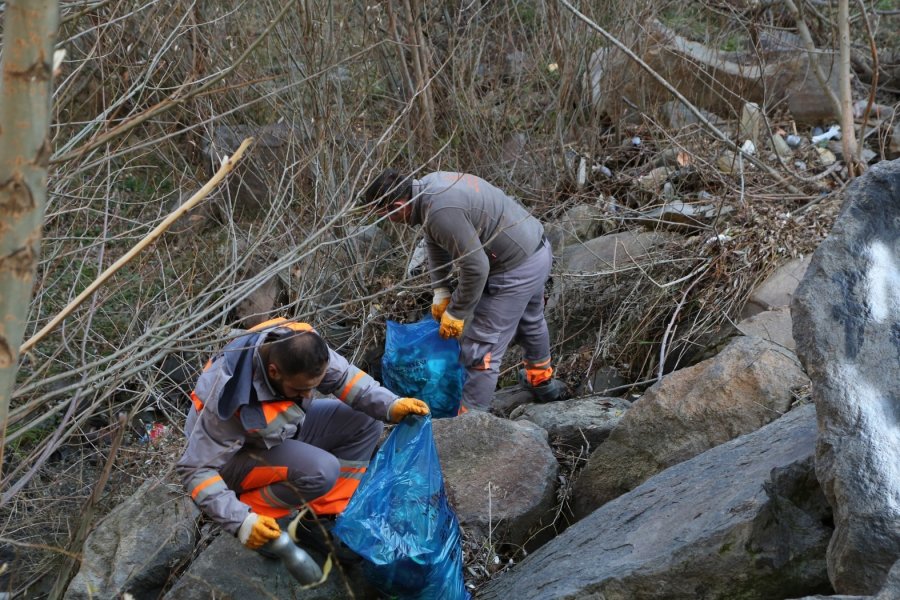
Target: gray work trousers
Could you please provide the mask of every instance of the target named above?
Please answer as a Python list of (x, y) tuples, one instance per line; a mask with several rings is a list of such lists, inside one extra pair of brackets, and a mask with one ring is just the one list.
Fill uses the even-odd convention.
[(489, 410), (497, 383), (501, 360), (514, 337), (522, 347), (525, 361), (538, 362), (550, 359), (549, 333), (544, 314), (544, 286), (550, 274), (552, 259), (552, 250), (545, 238), (541, 247), (521, 264), (511, 270), (489, 276), (484, 292), (460, 340), (460, 360), (467, 373), (462, 394), (462, 406), (469, 410)]
[(305, 503), (309, 503), (317, 514), (336, 514), (342, 511), (364, 473), (383, 430), (384, 424), (334, 398), (318, 398), (313, 400), (295, 439), (286, 439), (281, 444), (268, 449), (244, 446), (220, 471), (223, 480), (241, 499), (259, 513), (277, 517), (286, 514)]

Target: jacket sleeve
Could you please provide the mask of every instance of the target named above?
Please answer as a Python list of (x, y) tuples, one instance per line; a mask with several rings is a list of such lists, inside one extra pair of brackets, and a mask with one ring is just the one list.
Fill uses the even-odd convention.
[(211, 410), (206, 409), (200, 412), (188, 439), (186, 449), (176, 465), (176, 471), (186, 491), (203, 512), (219, 524), (228, 532), (235, 535), (250, 510), (249, 506), (239, 501), (234, 491), (228, 488), (218, 472), (244, 444), (245, 435), (241, 426), (234, 418), (222, 420)]
[[(474, 311), (483, 293), (490, 270), (488, 258), (477, 232), (463, 211), (452, 209), (443, 209), (433, 213), (431, 221), (427, 225), (426, 236), (429, 252), (429, 266), (433, 270), (432, 281), (436, 287), (435, 274), (440, 267), (437, 261), (442, 259), (446, 256), (453, 260), (459, 270), (458, 284), (447, 309), (455, 318), (468, 319)], [(433, 252), (432, 247), (438, 249)]]
[(342, 356), (329, 348), (330, 357), (325, 377), (317, 389), (323, 393), (333, 395), (353, 408), (374, 418), (384, 421), (389, 421), (389, 410), (392, 403), (399, 397), (383, 386), (368, 374), (351, 364)]

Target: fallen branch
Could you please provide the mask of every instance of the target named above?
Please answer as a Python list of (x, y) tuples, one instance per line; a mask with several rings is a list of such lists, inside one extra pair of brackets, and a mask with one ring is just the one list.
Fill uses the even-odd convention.
[(201, 189), (169, 215), (144, 238), (94, 280), (90, 285), (39, 331), (20, 346), (20, 354), (25, 353), (57, 326), (98, 289), (115, 273), (145, 248), (151, 244), (177, 220), (194, 207), (210, 193), (225, 177), (231, 171), (242, 157), (247, 147), (253, 142), (253, 138), (246, 138), (231, 157), (226, 157), (218, 170), (213, 176)]

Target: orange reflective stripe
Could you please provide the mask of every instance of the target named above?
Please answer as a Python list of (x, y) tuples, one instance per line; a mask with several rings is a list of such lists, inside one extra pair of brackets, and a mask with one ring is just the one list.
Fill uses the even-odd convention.
[(360, 370), (347, 384), (341, 392), (338, 397), (343, 401), (347, 398), (353, 387), (360, 379), (366, 375), (366, 373)]
[(489, 351), (484, 357), (482, 363), (478, 365), (473, 367), (474, 369), (479, 370), (489, 370), (491, 363), (491, 354)]
[(264, 491), (269, 488), (260, 488), (243, 494), (239, 497), (240, 501), (250, 506), (255, 513), (277, 519), (289, 515), (292, 511), (292, 507), (277, 506), (273, 506), (270, 499), (267, 499)]
[(192, 402), (194, 407), (197, 412), (201, 412), (203, 410), (204, 404), (196, 394), (193, 390), (190, 395)]
[(205, 489), (216, 482), (223, 481), (220, 475), (215, 475), (208, 478), (199, 484), (192, 490), (191, 495), (192, 499), (196, 499), (197, 495)]
[(283, 317), (278, 317), (264, 322), (249, 329), (249, 331), (258, 331), (278, 325), (282, 325), (290, 329), (298, 331), (310, 331), (313, 329), (311, 325), (301, 322), (290, 322)]
[(552, 378), (553, 372), (552, 367), (545, 367), (543, 368), (526, 368), (525, 373), (526, 379), (532, 387), (536, 386)]
[[(343, 473), (338, 478), (334, 486), (325, 494), (309, 503), (309, 505), (317, 515), (335, 515), (344, 511), (351, 497), (358, 487), (360, 482), (359, 478), (352, 478), (346, 477)], [(364, 468), (358, 470), (359, 475), (367, 470)]]
[(292, 401), (265, 401), (267, 402), (260, 402), (267, 424), (271, 423), (275, 419), (296, 404)]
[(286, 319), (283, 317), (278, 317), (263, 322), (255, 326), (250, 328), (249, 331), (257, 331), (276, 325), (286, 322)]
[(257, 466), (252, 469), (243, 480), (240, 485), (241, 489), (248, 490), (259, 488), (275, 483), (286, 481), (288, 476), (288, 470), (286, 466)]

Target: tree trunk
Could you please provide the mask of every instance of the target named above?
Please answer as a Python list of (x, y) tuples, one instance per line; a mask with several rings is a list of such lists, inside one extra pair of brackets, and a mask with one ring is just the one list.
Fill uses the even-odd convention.
[(51, 84), (53, 55), (58, 23), (58, 5), (56, 0), (11, 0), (6, 2), (0, 86), (0, 467), (5, 438), (10, 396), (14, 385), (20, 344), (23, 339), (37, 261), (47, 192), (47, 167), (50, 154), (48, 135), (51, 110)]
[(858, 155), (853, 112), (852, 85), (850, 65), (851, 45), (849, 26), (849, 0), (839, 0), (838, 5), (839, 61), (839, 86), (840, 92), (842, 148), (846, 165), (850, 176), (854, 177), (860, 174), (861, 166), (857, 160)]

